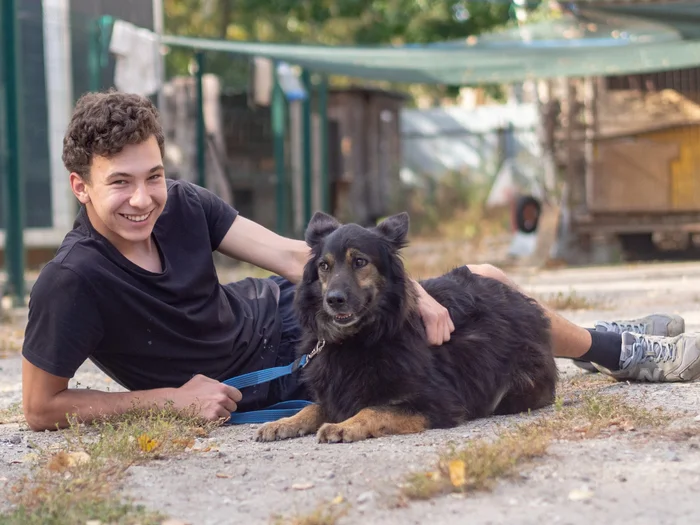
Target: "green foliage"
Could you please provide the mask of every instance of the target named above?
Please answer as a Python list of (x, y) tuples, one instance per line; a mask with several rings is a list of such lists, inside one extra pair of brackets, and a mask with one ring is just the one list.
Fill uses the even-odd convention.
[[(513, 19), (509, 2), (495, 2), (459, 0), (164, 0), (165, 31), (169, 34), (248, 41), (343, 45), (355, 45), (425, 43), (462, 39), (501, 27)], [(207, 71), (221, 75), (227, 88), (244, 89), (247, 81), (247, 63), (245, 59), (236, 59), (225, 53), (206, 53)], [(187, 74), (193, 51), (184, 49), (171, 49), (167, 59), (167, 72), (169, 76)], [(441, 88), (441, 95), (455, 95), (455, 89)]]

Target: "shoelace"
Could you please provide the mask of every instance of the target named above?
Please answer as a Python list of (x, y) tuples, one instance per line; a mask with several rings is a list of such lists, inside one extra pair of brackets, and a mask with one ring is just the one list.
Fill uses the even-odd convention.
[(623, 369), (631, 365), (646, 361), (664, 362), (674, 360), (676, 356), (677, 344), (668, 343), (655, 340), (651, 341), (640, 337), (638, 341), (632, 344), (632, 355), (623, 362)]
[(622, 323), (612, 322), (610, 326), (616, 327), (620, 330), (616, 332), (620, 334), (624, 331), (628, 331), (636, 333), (640, 333), (642, 334), (646, 333), (644, 324), (626, 324)]

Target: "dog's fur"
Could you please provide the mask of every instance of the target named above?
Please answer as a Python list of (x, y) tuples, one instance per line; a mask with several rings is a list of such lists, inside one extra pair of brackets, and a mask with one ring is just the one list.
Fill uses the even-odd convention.
[(352, 224), (340, 225), (333, 217), (319, 212), (310, 221), (305, 238), (313, 251), (294, 299), (305, 336), (298, 355), (311, 352), (321, 340), (326, 344), (302, 371), (316, 403), (292, 417), (262, 426), (256, 439), (266, 441), (316, 433), (320, 442), (352, 441), (389, 434), (419, 432), (428, 428), (451, 427), (465, 421), (494, 414), (510, 414), (541, 408), (554, 401), (557, 372), (552, 352), (549, 320), (539, 305), (511, 287), (496, 280), (474, 274), (466, 267), (456, 268), (445, 275), (420, 282), (424, 289), (448, 310), (456, 328), (448, 341), (437, 347), (429, 346), (413, 287), (406, 274), (399, 253), (406, 243), (409, 216), (404, 213), (390, 217), (372, 229)]

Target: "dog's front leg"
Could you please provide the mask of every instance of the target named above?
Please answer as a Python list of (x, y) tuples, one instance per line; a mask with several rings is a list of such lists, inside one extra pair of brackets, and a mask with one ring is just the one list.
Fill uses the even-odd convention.
[(256, 441), (271, 441), (304, 436), (316, 432), (324, 422), (323, 412), (319, 404), (313, 404), (305, 407), (293, 416), (281, 419), (277, 421), (268, 423), (262, 426), (258, 431), (256, 437)]
[(395, 434), (408, 434), (421, 432), (429, 426), (425, 417), (419, 414), (410, 413), (391, 406), (382, 407), (368, 408), (363, 409), (354, 416), (338, 424), (326, 423), (318, 430), (317, 437), (319, 442), (333, 443), (342, 442), (352, 442), (374, 437), (378, 437)]

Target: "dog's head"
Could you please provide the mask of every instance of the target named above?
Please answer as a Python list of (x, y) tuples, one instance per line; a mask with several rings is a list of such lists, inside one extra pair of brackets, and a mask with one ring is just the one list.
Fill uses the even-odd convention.
[(406, 275), (398, 252), (405, 245), (409, 224), (408, 214), (402, 213), (387, 218), (375, 227), (364, 228), (355, 224), (341, 225), (335, 218), (318, 211), (311, 219), (306, 232), (306, 242), (312, 249), (312, 256), (307, 264), (297, 297), (297, 306), (304, 325), (312, 330), (321, 338), (334, 342), (342, 341), (366, 329), (387, 329), (377, 325), (400, 316), (406, 293)]

